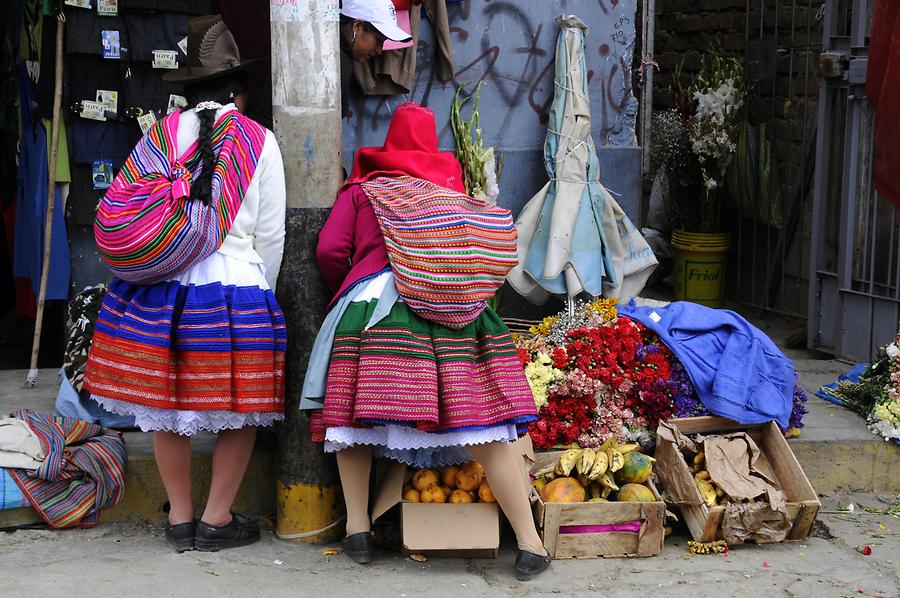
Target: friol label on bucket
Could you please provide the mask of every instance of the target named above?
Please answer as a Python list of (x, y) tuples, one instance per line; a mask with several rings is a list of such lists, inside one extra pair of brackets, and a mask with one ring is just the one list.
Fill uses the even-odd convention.
[(721, 301), (724, 289), (723, 281), (725, 275), (726, 259), (705, 261), (685, 259), (683, 267), (682, 279), (684, 286), (684, 299), (702, 304), (709, 303), (715, 303)]

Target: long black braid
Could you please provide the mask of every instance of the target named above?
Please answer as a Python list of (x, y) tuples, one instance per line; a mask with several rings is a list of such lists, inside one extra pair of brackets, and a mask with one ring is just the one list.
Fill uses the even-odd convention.
[[(201, 163), (201, 171), (198, 177), (194, 178), (191, 184), (191, 200), (202, 200), (208, 206), (212, 198), (212, 178), (217, 158), (212, 143), (216, 113), (215, 109), (205, 109), (197, 112), (200, 125), (198, 139), (198, 144)], [(224, 105), (233, 102), (236, 97), (247, 91), (247, 81), (244, 75), (235, 75), (198, 83), (190, 84), (186, 89), (186, 95), (189, 105), (194, 106), (205, 101), (220, 103)]]

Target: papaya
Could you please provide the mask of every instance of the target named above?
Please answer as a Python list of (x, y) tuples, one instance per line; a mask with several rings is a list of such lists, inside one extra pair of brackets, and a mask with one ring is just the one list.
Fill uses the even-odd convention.
[(619, 491), (617, 500), (621, 502), (652, 502), (657, 500), (650, 489), (640, 484), (634, 483), (629, 483), (622, 486)]
[(486, 479), (482, 479), (478, 492), (479, 498), (479, 502), (488, 503), (493, 503), (497, 502), (495, 497)]
[(635, 483), (640, 484), (645, 483), (652, 473), (652, 459), (646, 455), (637, 451), (627, 452), (623, 457), (624, 463), (622, 468), (615, 473), (616, 480), (621, 484)]
[(455, 482), (456, 476), (460, 468), (454, 465), (446, 467), (441, 470), (441, 481), (442, 485), (455, 489)]
[(483, 466), (477, 461), (472, 460), (463, 465), (462, 469), (465, 469), (473, 471), (477, 473), (479, 477), (483, 478), (485, 474)]
[(473, 503), (474, 501), (473, 497), (471, 493), (460, 489), (455, 489), (457, 490), (453, 490), (449, 498), (449, 502), (453, 504), (464, 504)]
[(575, 478), (569, 477), (561, 477), (550, 482), (543, 487), (540, 492), (541, 497), (544, 502), (584, 502), (586, 495), (586, 490)]
[(446, 502), (446, 497), (443, 490), (438, 485), (432, 485), (420, 492), (420, 501), (423, 503), (442, 503)]
[(464, 467), (457, 474), (455, 480), (455, 485), (457, 489), (468, 491), (476, 491), (481, 483), (482, 477), (476, 470)]
[(412, 483), (413, 487), (421, 492), (430, 486), (435, 485), (439, 485), (438, 473), (436, 471), (429, 469), (423, 469), (415, 473), (412, 478)]

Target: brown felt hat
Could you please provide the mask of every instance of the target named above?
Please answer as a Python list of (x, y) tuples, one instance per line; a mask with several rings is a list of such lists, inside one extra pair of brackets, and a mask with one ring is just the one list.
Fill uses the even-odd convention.
[(163, 80), (173, 82), (198, 82), (218, 77), (235, 72), (260, 61), (261, 59), (241, 60), (239, 50), (232, 34), (220, 15), (207, 15), (192, 19), (188, 25), (187, 48), (187, 61), (186, 65), (163, 75)]

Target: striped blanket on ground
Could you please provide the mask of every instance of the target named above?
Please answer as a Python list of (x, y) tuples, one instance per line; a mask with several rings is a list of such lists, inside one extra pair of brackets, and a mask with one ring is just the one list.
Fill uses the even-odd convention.
[(479, 198), (474, 198), (418, 178), (406, 176), (376, 178), (361, 184), (375, 211), (388, 251), (399, 295), (417, 315), (450, 328), (459, 329), (474, 321), (503, 282), (507, 274), (517, 263), (516, 232), (510, 212)]
[(77, 419), (44, 415), (27, 410), (20, 410), (13, 415), (26, 422), (44, 446), (47, 454), (43, 465), (37, 470), (11, 469), (7, 470), (44, 521), (53, 528), (94, 527), (98, 522), (101, 509), (116, 504), (124, 495), (126, 454), (124, 441), (119, 433)]
[(198, 144), (194, 142), (181, 157), (176, 156), (179, 111), (159, 120), (137, 144), (99, 205), (94, 228), (97, 245), (102, 257), (112, 272), (121, 279), (137, 284), (150, 284), (166, 280), (200, 262), (219, 248), (235, 218), (254, 173), (265, 141), (266, 128), (236, 111), (228, 111), (215, 124), (213, 134), (213, 150), (217, 157), (212, 182), (211, 204), (190, 200), (190, 185), (192, 178), (199, 175), (202, 164)]

